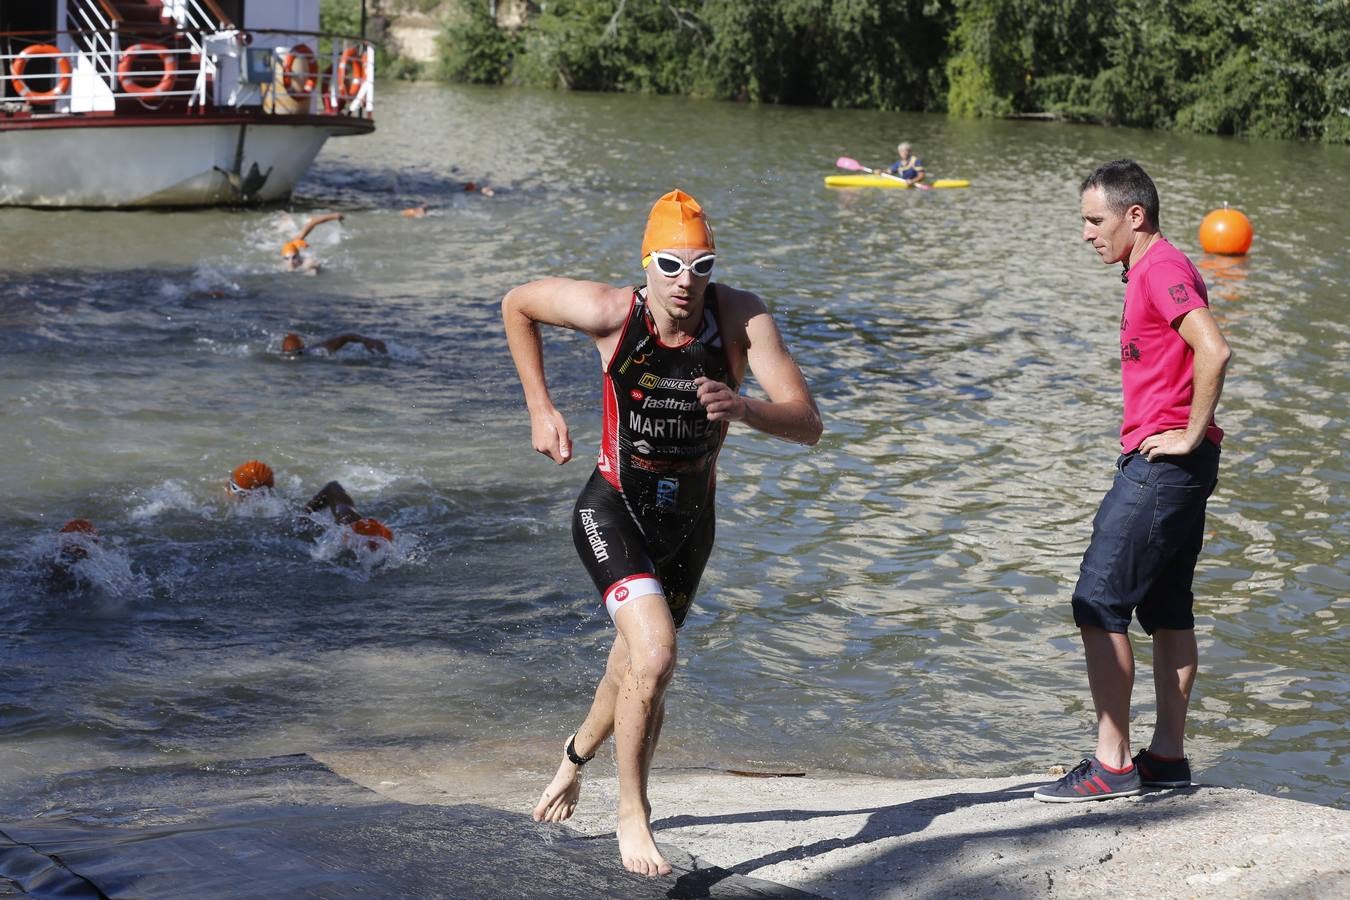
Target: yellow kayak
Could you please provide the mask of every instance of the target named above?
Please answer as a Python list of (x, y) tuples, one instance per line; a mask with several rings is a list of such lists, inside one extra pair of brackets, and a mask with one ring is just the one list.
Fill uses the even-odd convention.
[[(826, 175), (824, 182), (826, 187), (870, 187), (900, 189), (909, 189), (911, 185), (895, 177), (877, 174)], [(933, 188), (965, 188), (970, 186), (969, 180), (941, 179), (935, 181), (922, 183)]]

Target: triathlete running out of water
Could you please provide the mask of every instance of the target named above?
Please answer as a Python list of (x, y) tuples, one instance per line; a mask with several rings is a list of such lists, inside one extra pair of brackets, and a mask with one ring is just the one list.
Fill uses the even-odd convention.
[[(651, 877), (671, 872), (652, 835), (646, 784), (665, 712), (664, 697), (676, 664), (676, 630), (685, 619), (714, 541), (715, 462), (731, 421), (791, 441), (814, 445), (823, 430), (817, 406), (768, 309), (756, 294), (711, 282), (715, 253), (713, 234), (698, 202), (678, 189), (661, 197), (652, 208), (641, 245), (646, 284), (638, 288), (550, 277), (512, 289), (502, 301), (505, 330), (529, 410), (534, 448), (560, 465), (573, 458), (568, 424), (552, 402), (545, 378), (539, 324), (555, 325), (588, 334), (599, 352), (603, 378), (603, 429), (598, 463), (575, 505), (572, 526), (575, 546), (615, 624), (616, 636), (588, 715), (566, 744), (559, 768), (533, 811), (535, 821), (567, 820), (578, 802), (582, 767), (612, 733), (619, 775), (618, 838), (624, 868)], [(748, 365), (769, 399), (749, 398), (738, 392)]]
[(317, 274), (321, 266), (317, 260), (305, 256), (302, 251), (309, 246), (306, 239), (318, 225), (331, 221), (344, 221), (343, 213), (329, 213), (312, 217), (295, 237), (283, 245), (281, 253), (287, 270), (302, 270), (307, 274)]

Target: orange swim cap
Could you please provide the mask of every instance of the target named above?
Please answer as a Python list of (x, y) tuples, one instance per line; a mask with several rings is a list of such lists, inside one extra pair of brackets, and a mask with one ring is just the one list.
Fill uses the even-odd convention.
[(651, 208), (642, 244), (642, 255), (645, 265), (648, 256), (655, 250), (676, 249), (715, 249), (713, 234), (701, 206), (694, 198), (677, 188), (663, 196)]
[(294, 333), (287, 333), (283, 339), (281, 349), (283, 353), (297, 353), (304, 349), (304, 343), (300, 336)]
[(309, 246), (305, 240), (297, 238), (283, 245), (281, 253), (282, 257), (290, 257), (298, 254), (300, 250)]
[[(60, 554), (64, 563), (70, 563), (88, 558), (89, 552), (82, 543), (101, 544), (98, 533), (93, 524), (87, 519), (77, 518), (69, 521), (62, 526), (59, 533), (72, 536), (60, 538)], [(83, 542), (74, 535), (81, 535), (87, 537), (87, 541)]]
[(236, 492), (241, 492), (274, 487), (274, 478), (273, 473), (269, 466), (259, 460), (250, 460), (236, 468), (232, 474), (230, 481), (230, 487)]
[(350, 527), (354, 533), (373, 539), (367, 541), (367, 546), (372, 550), (378, 549), (379, 543), (373, 538), (378, 538), (391, 543), (393, 539), (393, 534), (391, 530), (375, 518), (363, 518), (351, 523)]

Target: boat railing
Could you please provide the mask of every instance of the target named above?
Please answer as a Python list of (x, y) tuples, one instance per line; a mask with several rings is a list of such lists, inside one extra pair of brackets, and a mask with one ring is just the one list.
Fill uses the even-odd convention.
[(75, 28), (75, 34), (85, 36), (89, 59), (96, 69), (110, 82), (120, 50), (118, 37), (123, 20), (115, 8), (105, 0), (69, 0), (67, 8), (67, 20)]
[(172, 0), (165, 5), (166, 12), (179, 24), (180, 33), (191, 48), (195, 58), (200, 61), (193, 84), (193, 94), (189, 105), (201, 106), (205, 103), (207, 91), (217, 73), (215, 57), (207, 52), (202, 35), (233, 29), (233, 24), (214, 2), (206, 0), (210, 13), (196, 0)]
[(324, 115), (364, 118), (373, 114), (375, 47), (363, 39), (322, 33), (235, 29), (225, 20), (211, 24), (219, 10), (208, 14), (196, 0), (181, 0), (174, 8), (178, 29), (128, 24), (101, 0), (73, 0), (68, 8), (73, 23), (88, 26), (57, 32), (0, 32), (11, 53), (0, 54), (0, 114), (46, 116), (98, 112), (150, 113), (261, 108), (262, 113), (278, 115)]

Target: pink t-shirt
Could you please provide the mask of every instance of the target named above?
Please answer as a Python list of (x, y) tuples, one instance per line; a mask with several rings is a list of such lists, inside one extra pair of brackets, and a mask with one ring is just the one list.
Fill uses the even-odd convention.
[[(1207, 292), (1202, 276), (1188, 258), (1163, 238), (1155, 242), (1129, 271), (1120, 328), (1121, 369), (1124, 404), (1121, 444), (1124, 451), (1133, 451), (1148, 436), (1172, 429), (1184, 429), (1188, 424), (1193, 393), (1193, 351), (1173, 326), (1188, 312), (1208, 306)], [(1224, 433), (1211, 418), (1205, 438), (1219, 446)]]

